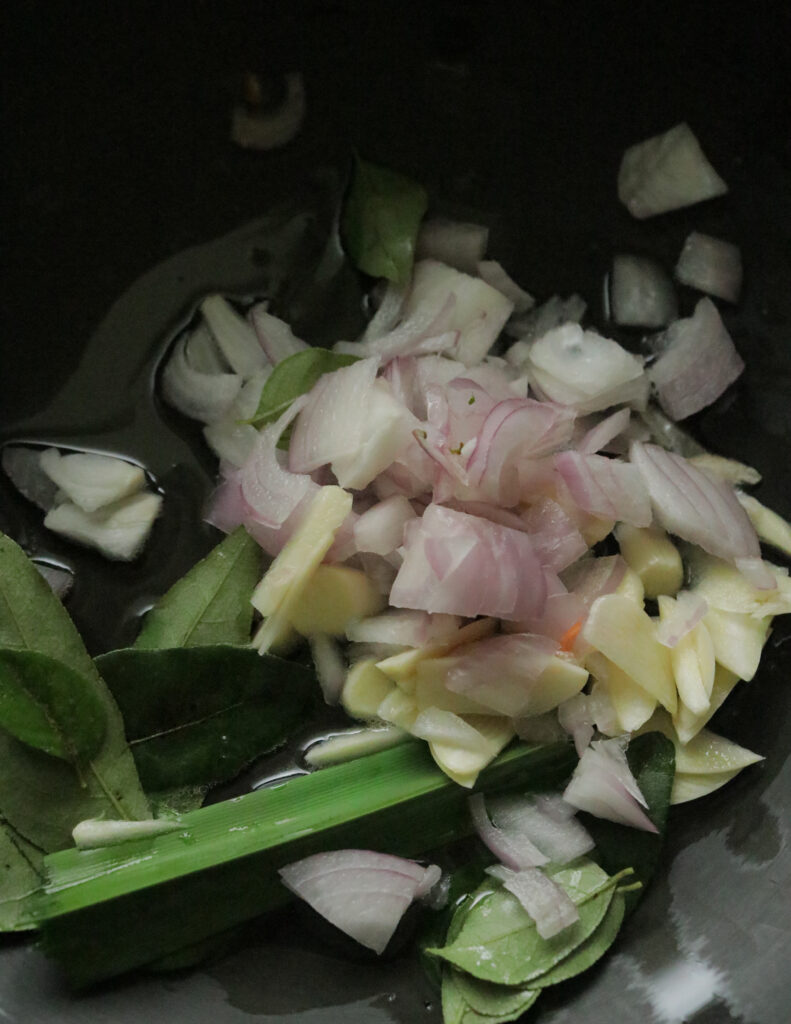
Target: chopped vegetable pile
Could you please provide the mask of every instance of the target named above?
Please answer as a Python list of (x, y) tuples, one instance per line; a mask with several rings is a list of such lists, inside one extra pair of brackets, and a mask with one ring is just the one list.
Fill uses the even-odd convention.
[[(742, 489), (761, 479), (754, 469), (703, 451), (686, 458), (672, 442), (681, 421), (716, 401), (739, 376), (744, 365), (713, 300), (701, 297), (692, 316), (679, 318), (675, 286), (658, 262), (626, 253), (615, 258), (606, 290), (614, 323), (653, 330), (638, 355), (583, 323), (585, 301), (555, 296), (540, 305), (487, 253), (487, 228), (425, 217), (428, 194), (408, 178), (358, 158), (341, 220), (342, 239), (357, 268), (374, 278), (375, 311), (361, 338), (312, 349), (262, 302), (243, 314), (218, 294), (204, 298), (194, 325), (175, 341), (160, 375), (162, 394), (181, 413), (201, 422), (221, 472), (206, 518), (228, 536), (147, 614), (135, 645), (91, 660), (58, 599), (11, 538), (0, 537), (0, 818), (5, 863), (0, 925), (8, 931), (39, 927), (44, 946), (79, 987), (157, 961), (196, 961), (232, 928), (296, 895), (352, 938), (381, 955), (413, 902), (425, 968), (441, 988), (445, 1024), (515, 1020), (550, 986), (580, 974), (604, 955), (658, 864), (670, 805), (707, 795), (762, 758), (706, 727), (736, 685), (755, 676), (774, 615), (791, 612), (789, 571), (764, 559), (761, 541), (791, 556), (791, 526)], [(163, 503), (138, 466), (99, 455), (10, 446), (2, 465), (26, 496), (47, 510), (45, 525), (120, 560), (136, 557)], [(618, 180), (619, 198), (642, 219), (726, 192), (687, 124), (627, 150)], [(206, 791), (297, 735), (322, 702), (345, 710), (350, 726), (306, 745), (301, 772), (280, 786), (202, 808)], [(724, 301), (738, 302), (742, 259), (733, 244), (693, 231), (674, 268), (677, 280)]]

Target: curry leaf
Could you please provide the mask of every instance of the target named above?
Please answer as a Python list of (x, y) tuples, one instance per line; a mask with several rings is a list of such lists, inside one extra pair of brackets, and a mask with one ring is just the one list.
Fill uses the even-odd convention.
[(503, 1024), (516, 1020), (534, 1004), (540, 992), (523, 987), (511, 988), (477, 980), (451, 968), (443, 970), (442, 989), (443, 1024)]
[(75, 763), (90, 760), (101, 747), (107, 724), (107, 712), (91, 683), (86, 677), (53, 658), (35, 651), (0, 648), (0, 725), (21, 741), (56, 757)]
[(587, 815), (581, 816), (596, 845), (599, 861), (610, 874), (617, 873), (626, 867), (633, 867), (635, 880), (641, 882), (643, 889), (626, 893), (626, 915), (633, 910), (658, 866), (665, 834), (675, 769), (675, 751), (672, 742), (660, 733), (654, 732), (635, 737), (629, 744), (627, 758), (633, 774), (648, 804), (647, 814), (659, 831), (654, 834)]
[(96, 661), (123, 713), (127, 733), (144, 788), (156, 791), (178, 786), (209, 785), (234, 777), (247, 763), (281, 743), (301, 721), (317, 689), (314, 675), (307, 669), (273, 656), (261, 656), (253, 649), (220, 645), (151, 651), (126, 649), (103, 655)]
[(0, 931), (18, 931), (35, 927), (31, 904), (43, 880), (43, 852), (27, 842), (4, 820), (0, 818)]
[(275, 421), (292, 403), (297, 397), (310, 391), (322, 375), (349, 365), (359, 359), (356, 355), (337, 353), (326, 349), (315, 347), (297, 352), (279, 362), (265, 382), (256, 412), (251, 421), (257, 428)]
[(625, 894), (616, 891), (603, 919), (592, 935), (572, 953), (553, 968), (536, 978), (531, 984), (537, 988), (542, 988), (565, 981), (587, 970), (602, 957), (615, 940), (622, 924), (625, 912)]
[(261, 549), (240, 525), (183, 577), (174, 584), (147, 615), (134, 647), (138, 649), (151, 649), (185, 647), (223, 643), (244, 644), (249, 642), (253, 612), (250, 595), (261, 574)]
[(374, 277), (383, 277), (398, 284), (405, 284), (409, 279), (414, 259), (416, 239), (421, 220), (427, 209), (428, 201), (425, 189), (411, 179), (389, 169), (363, 160), (356, 155), (351, 186), (342, 212), (341, 229), (346, 249), (357, 268)]
[(0, 814), (27, 841), (48, 852), (71, 846), (71, 830), (76, 823), (88, 817), (147, 818), (150, 813), (124, 733), (124, 725), (115, 702), (98, 673), (64, 607), (20, 548), (7, 536), (0, 534), (0, 646), (34, 651), (58, 660), (88, 681), (106, 714), (106, 731), (100, 748), (84, 767), (81, 779), (70, 765), (21, 742), (4, 729), (0, 729)]
[[(592, 934), (602, 921), (613, 896), (614, 885), (606, 874), (593, 862), (581, 860), (553, 874), (553, 879), (564, 888), (579, 909), (579, 920), (551, 939), (541, 939), (533, 921), (515, 897), (502, 887), (473, 901), (469, 909), (461, 908), (465, 918), (458, 932), (444, 948), (429, 951), (479, 979), (507, 985), (522, 985), (538, 977), (566, 958)], [(481, 957), (481, 949), (486, 951), (486, 957)]]

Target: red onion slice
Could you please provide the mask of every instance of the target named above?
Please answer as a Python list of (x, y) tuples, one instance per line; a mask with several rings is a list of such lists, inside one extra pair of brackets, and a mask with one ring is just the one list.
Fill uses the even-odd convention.
[(545, 939), (550, 939), (577, 922), (579, 918), (579, 911), (567, 893), (555, 882), (537, 867), (530, 867), (517, 871), (500, 868), (488, 868), (488, 873), (502, 881), (504, 888), (513, 894), (523, 908), (535, 923), (538, 934)]
[(757, 535), (732, 486), (725, 481), (710, 476), (681, 457), (658, 446), (636, 442), (630, 449), (630, 461), (638, 468), (648, 489), (657, 519), (666, 530), (696, 544), (709, 553), (730, 562), (749, 574), (750, 581), (762, 590), (775, 587), (774, 577), (762, 562)]
[(535, 867), (548, 862), (548, 858), (528, 839), (521, 837), (514, 839), (503, 831), (492, 824), (487, 813), (483, 794), (479, 793), (469, 797), (468, 803), (473, 824), (476, 832), (486, 847), (505, 865), (515, 871), (530, 867)]
[(651, 524), (652, 518), (649, 496), (640, 474), (634, 466), (604, 456), (583, 454), (572, 450), (555, 455), (555, 467), (567, 486), (572, 499), (578, 507), (591, 514), (600, 518), (626, 522), (638, 527), (645, 527)]
[(407, 522), (415, 518), (416, 513), (407, 498), (402, 495), (395, 495), (374, 505), (359, 516), (354, 525), (354, 540), (357, 551), (374, 553), (385, 556), (391, 553), (402, 544), (404, 531)]
[(369, 322), (360, 340), (364, 342), (374, 340), (391, 331), (399, 320), (405, 296), (405, 289), (393, 282), (388, 282), (378, 307), (372, 318)]
[(673, 612), (669, 618), (662, 618), (657, 627), (657, 640), (667, 647), (672, 648), (703, 619), (708, 610), (708, 604), (705, 599), (690, 591), (681, 591), (676, 596), (673, 608)]
[(556, 642), (545, 636), (513, 634), (497, 636), (479, 641), (457, 655), (447, 677), (446, 685), (450, 691), (463, 694), (476, 702), (505, 716), (517, 718), (529, 713), (531, 690), (546, 670), (559, 649)]
[(413, 861), (371, 851), (351, 849), (313, 855), (280, 869), (279, 873), (285, 885), (327, 920), (358, 942), (380, 954), (384, 951), (402, 916), (414, 899), (424, 894), (437, 878), (437, 866), (424, 867)]
[(631, 413), (630, 408), (623, 408), (604, 418), (589, 430), (576, 445), (577, 450), (583, 454), (594, 454), (604, 449), (618, 436), (628, 429)]
[(699, 300), (692, 317), (681, 319), (671, 325), (661, 338), (662, 352), (647, 373), (656, 390), (659, 402), (665, 412), (675, 420), (684, 419), (711, 404), (742, 374), (744, 364), (714, 304), (708, 298)]
[(259, 344), (271, 364), (275, 365), (290, 356), (309, 347), (305, 342), (295, 337), (289, 325), (278, 318), (268, 313), (267, 308), (267, 303), (259, 303), (251, 308), (248, 315)]
[(618, 740), (601, 740), (592, 742), (584, 752), (563, 794), (563, 799), (572, 806), (601, 818), (654, 833), (658, 831), (642, 809), (647, 806), (628, 765), (625, 754)]

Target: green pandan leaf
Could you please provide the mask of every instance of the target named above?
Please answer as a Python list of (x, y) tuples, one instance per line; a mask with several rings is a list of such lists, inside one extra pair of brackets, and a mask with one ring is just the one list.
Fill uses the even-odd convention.
[(176, 582), (145, 617), (142, 629), (134, 645), (135, 649), (152, 649), (199, 646), (224, 643), (241, 645), (249, 642), (253, 609), (249, 598), (261, 574), (261, 548), (240, 526), (230, 534), (182, 578)]
[(250, 422), (257, 427), (262, 427), (278, 419), (289, 407), (296, 398), (309, 392), (322, 375), (350, 365), (360, 358), (354, 355), (339, 353), (316, 347), (297, 352), (278, 363), (264, 384), (257, 410)]
[(209, 785), (232, 778), (250, 761), (283, 742), (299, 723), (318, 690), (312, 671), (274, 656), (261, 656), (250, 648), (218, 645), (164, 650), (122, 649), (97, 658), (97, 664), (121, 709), (140, 777), (146, 790), (159, 791), (174, 787)]
[(409, 178), (391, 170), (355, 157), (353, 176), (341, 218), (341, 233), (347, 252), (358, 269), (374, 277), (382, 277), (402, 285), (408, 281), (414, 260), (416, 242), (419, 226), (429, 204), (425, 188)]
[(147, 818), (150, 813), (124, 733), (124, 726), (119, 710), (94, 665), (64, 607), (24, 553), (10, 538), (0, 534), (0, 647), (33, 651), (57, 660), (88, 681), (106, 714), (106, 730), (100, 747), (78, 773), (70, 765), (24, 743), (0, 728), (0, 814), (27, 842), (48, 852), (71, 846), (71, 828), (84, 818)]
[(646, 832), (584, 814), (580, 816), (595, 842), (598, 853), (597, 858), (609, 874), (615, 874), (627, 867), (633, 867), (635, 881), (642, 883), (642, 889), (625, 894), (627, 915), (633, 910), (654, 874), (659, 862), (665, 834), (675, 771), (675, 750), (672, 742), (662, 734), (656, 732), (645, 734), (632, 739), (627, 750), (627, 758), (633, 774), (648, 804), (647, 815), (659, 830), (657, 834)]
[[(443, 1024), (504, 1024), (516, 1020), (534, 1004), (539, 995), (539, 991), (523, 988), (509, 989), (505, 986), (481, 982), (451, 968), (445, 968), (442, 977), (442, 1000)], [(470, 995), (481, 1006), (491, 1006), (492, 1012), (480, 1009), (469, 1000)], [(497, 1012), (495, 1007), (507, 1005), (508, 1009)]]
[(603, 919), (592, 935), (567, 957), (553, 968), (533, 980), (532, 985), (539, 989), (565, 981), (587, 970), (602, 957), (614, 942), (622, 924), (625, 912), (625, 895), (616, 891)]
[(56, 757), (75, 763), (88, 761), (101, 749), (107, 725), (107, 712), (90, 680), (61, 662), (35, 651), (0, 648), (0, 726), (25, 743)]
[(539, 936), (534, 923), (515, 897), (505, 889), (498, 889), (491, 893), (474, 899), (468, 909), (463, 909), (464, 919), (457, 933), (445, 947), (428, 951), (477, 978), (503, 985), (523, 985), (551, 969), (567, 957), (591, 935), (602, 921), (613, 896), (614, 882), (593, 862), (582, 859), (552, 875), (579, 907), (580, 920), (551, 939), (543, 939)]
[(0, 931), (21, 931), (36, 927), (32, 912), (32, 902), (43, 881), (43, 851), (26, 842), (5, 820), (0, 819)]

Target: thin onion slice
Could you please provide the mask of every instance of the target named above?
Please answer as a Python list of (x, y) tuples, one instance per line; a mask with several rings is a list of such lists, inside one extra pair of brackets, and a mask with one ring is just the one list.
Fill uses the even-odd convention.
[(488, 873), (501, 880), (505, 889), (512, 893), (535, 923), (538, 934), (544, 939), (550, 939), (574, 924), (579, 920), (579, 910), (565, 891), (560, 886), (537, 867), (530, 867), (517, 871), (499, 868), (489, 869)]
[(232, 371), (246, 379), (261, 371), (268, 365), (268, 361), (250, 324), (220, 295), (211, 295), (201, 302), (200, 310), (216, 342)]
[(424, 867), (411, 860), (371, 851), (347, 849), (310, 856), (280, 869), (279, 873), (285, 885), (327, 920), (358, 942), (380, 954), (384, 951), (402, 916), (414, 899), (424, 895), (438, 878), (436, 865)]
[(649, 496), (640, 474), (634, 466), (600, 455), (587, 455), (570, 450), (555, 456), (555, 467), (567, 486), (572, 499), (577, 506), (590, 514), (600, 518), (625, 522), (638, 527), (650, 526), (652, 518)]
[(537, 797), (528, 797), (520, 795), (510, 795), (495, 797), (489, 801), (488, 808), (493, 824), (514, 838), (518, 836), (528, 839), (553, 863), (565, 864), (589, 852), (594, 846), (593, 839), (575, 816), (576, 810), (555, 793)]
[(248, 315), (259, 344), (269, 362), (274, 365), (294, 354), (309, 347), (306, 343), (295, 336), (288, 324), (268, 312), (267, 303), (259, 303), (251, 308)]
[(576, 445), (577, 450), (583, 454), (594, 454), (604, 449), (617, 437), (626, 431), (629, 427), (631, 412), (630, 408), (622, 408), (602, 419), (595, 425), (588, 430)]
[(733, 303), (738, 302), (742, 283), (742, 270), (741, 253), (737, 246), (715, 237), (698, 232), (691, 232), (686, 239), (675, 269), (675, 276), (683, 284)]
[(468, 804), (474, 828), (479, 837), (487, 848), (497, 857), (500, 862), (515, 871), (530, 867), (535, 867), (547, 863), (548, 859), (530, 840), (523, 836), (515, 838), (493, 825), (487, 812), (483, 794), (477, 793), (469, 797)]
[(679, 592), (676, 596), (674, 604), (670, 606), (671, 612), (667, 617), (662, 617), (657, 628), (657, 640), (664, 645), (673, 649), (704, 617), (708, 610), (708, 604), (705, 599), (698, 594), (688, 590)]
[(642, 809), (647, 805), (631, 772), (623, 749), (617, 739), (593, 741), (584, 752), (563, 794), (563, 799), (572, 806), (601, 818), (654, 833), (659, 831)]

